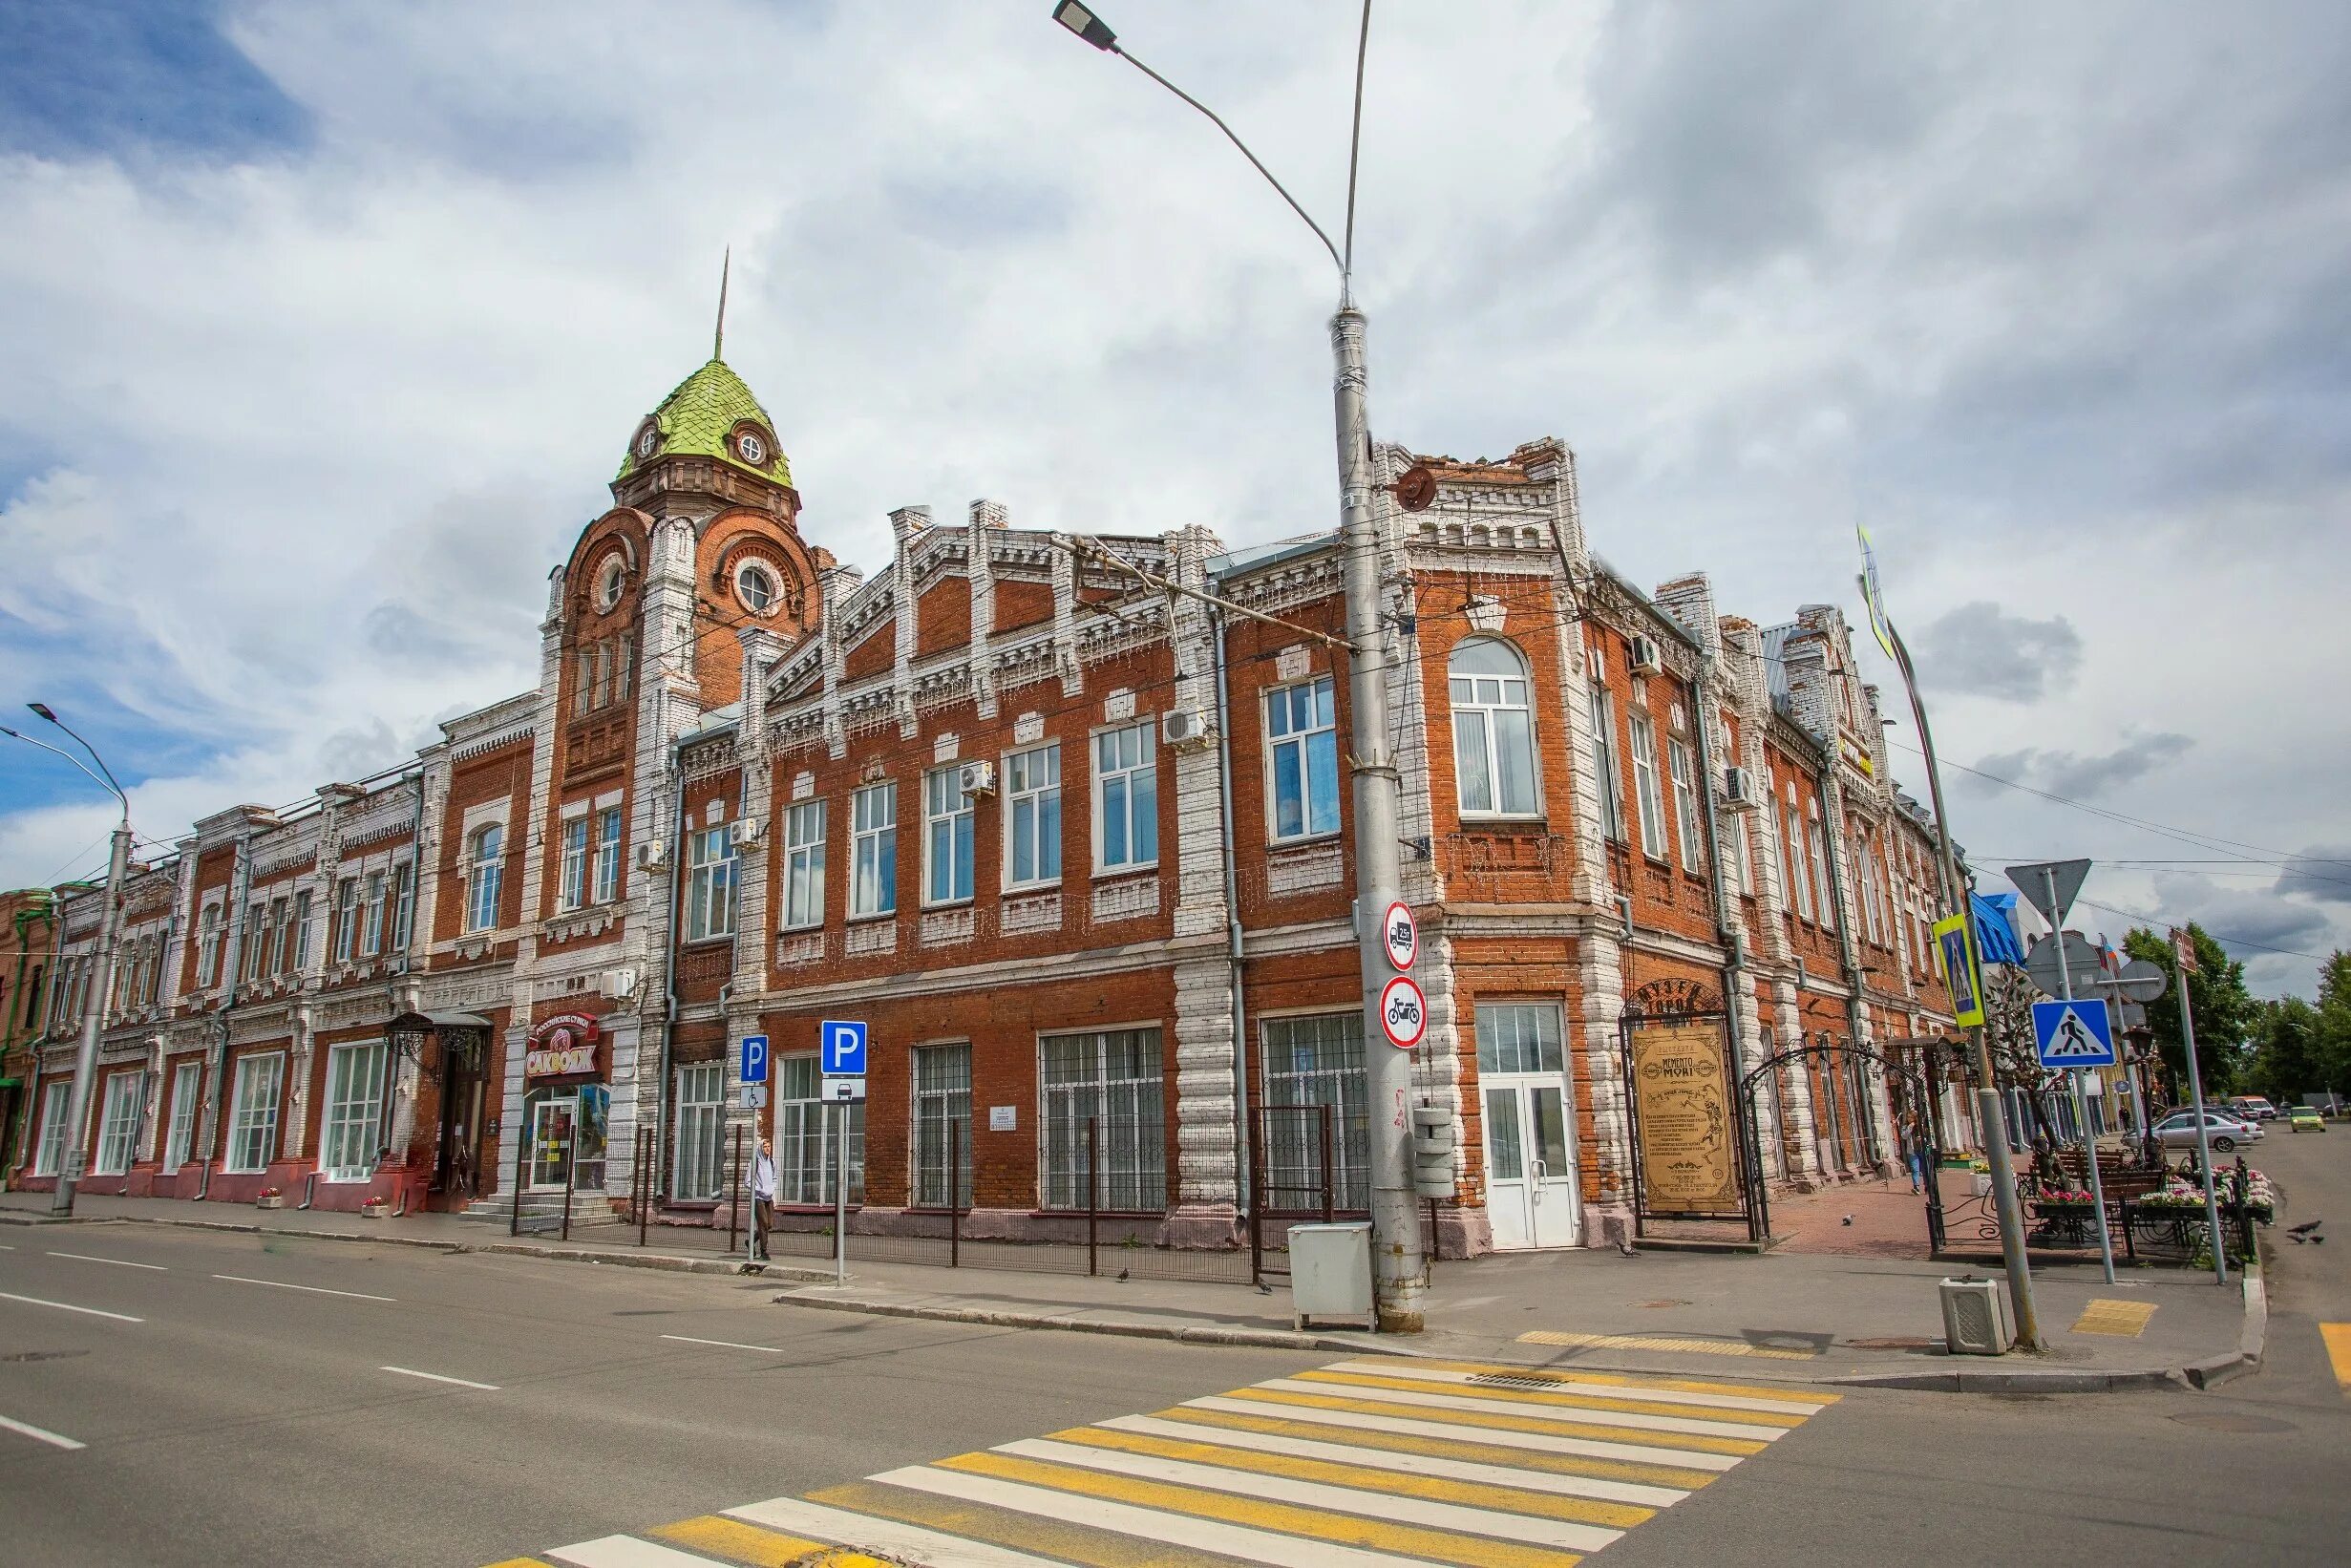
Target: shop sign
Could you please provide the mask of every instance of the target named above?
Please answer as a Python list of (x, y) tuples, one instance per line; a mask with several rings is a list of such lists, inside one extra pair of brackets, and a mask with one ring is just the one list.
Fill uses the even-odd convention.
[(531, 1079), (593, 1073), (597, 1067), (597, 1042), (601, 1034), (600, 1021), (587, 1015), (569, 1014), (548, 1019), (534, 1028), (525, 1059), (525, 1077)]
[(1721, 1020), (1707, 1020), (1638, 1028), (1631, 1035), (1643, 1202), (1651, 1212), (1732, 1213), (1742, 1206)]

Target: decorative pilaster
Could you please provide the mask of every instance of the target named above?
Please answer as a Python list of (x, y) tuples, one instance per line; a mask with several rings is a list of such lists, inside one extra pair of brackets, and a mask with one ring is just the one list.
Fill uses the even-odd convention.
[(890, 514), (895, 544), (893, 563), (894, 656), (892, 704), (901, 739), (913, 739), (920, 731), (911, 670), (917, 635), (917, 591), (911, 547), (916, 535), (929, 527), (932, 514), (926, 505), (899, 508)]
[(978, 718), (995, 718), (998, 707), (991, 641), (995, 624), (994, 575), (990, 548), (990, 534), (1006, 527), (1006, 510), (1001, 502), (983, 498), (971, 503), (968, 528), (967, 571), (970, 604), (970, 632), (966, 657), (967, 677)]

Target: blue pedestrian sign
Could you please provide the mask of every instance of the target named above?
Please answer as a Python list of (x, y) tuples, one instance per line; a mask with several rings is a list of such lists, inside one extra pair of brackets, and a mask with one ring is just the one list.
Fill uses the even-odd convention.
[(866, 1072), (868, 1027), (861, 1021), (825, 1021), (820, 1024), (821, 1074), (828, 1077), (863, 1076)]
[(2045, 1068), (2114, 1067), (2117, 1059), (2105, 1003), (2094, 1001), (2044, 1001), (2032, 1005), (2038, 1060)]
[(741, 1048), (740, 1081), (745, 1084), (759, 1084), (767, 1082), (769, 1077), (770, 1049), (769, 1037), (764, 1034), (752, 1034), (742, 1037)]

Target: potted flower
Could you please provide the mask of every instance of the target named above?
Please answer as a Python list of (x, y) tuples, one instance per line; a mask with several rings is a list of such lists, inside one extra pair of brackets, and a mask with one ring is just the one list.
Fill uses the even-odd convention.
[(2095, 1203), (2092, 1194), (2085, 1188), (2054, 1184), (2044, 1181), (2036, 1189), (2035, 1197), (2037, 1208), (2044, 1212), (2053, 1209), (2063, 1212), (2086, 1211)]
[(360, 1211), (363, 1217), (374, 1218), (386, 1218), (390, 1211), (392, 1199), (387, 1195), (374, 1195), (364, 1199)]
[(283, 1208), (285, 1200), (281, 1190), (274, 1186), (264, 1188), (256, 1197), (254, 1205), (258, 1208), (272, 1210)]

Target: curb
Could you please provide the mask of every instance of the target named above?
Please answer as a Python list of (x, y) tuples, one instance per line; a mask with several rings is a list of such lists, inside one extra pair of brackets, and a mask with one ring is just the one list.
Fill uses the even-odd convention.
[(949, 1307), (840, 1299), (787, 1291), (773, 1298), (776, 1303), (826, 1311), (903, 1318), (1001, 1327), (1055, 1330), (1169, 1341), (1195, 1345), (1417, 1355), (1424, 1352), (1393, 1349), (1364, 1340), (1288, 1331), (1235, 1328), (1202, 1324), (1165, 1324), (980, 1308)]
[(2257, 1267), (2248, 1267), (2239, 1279), (2244, 1306), (2238, 1352), (2190, 1365), (2181, 1369), (2181, 1377), (2189, 1386), (2205, 1390), (2257, 1370), (2263, 1358), (2268, 1315), (2265, 1282)]

